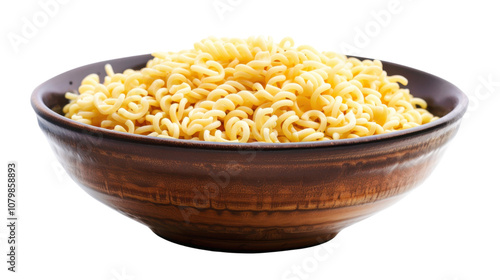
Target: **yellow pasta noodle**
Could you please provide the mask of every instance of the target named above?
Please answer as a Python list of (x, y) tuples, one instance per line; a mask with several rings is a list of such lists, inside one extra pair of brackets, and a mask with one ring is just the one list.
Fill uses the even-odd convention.
[(210, 37), (194, 44), (193, 49), (176, 52), (164, 52), (152, 53), (153, 57), (142, 70), (127, 69), (121, 73), (115, 73), (111, 65), (105, 65), (106, 76), (102, 84), (96, 74), (91, 74), (84, 78), (78, 90), (79, 94), (68, 92), (65, 97), (70, 101), (63, 109), (65, 116), (79, 122), (127, 133), (133, 133), (155, 137), (222, 142), (262, 142), (277, 143), (334, 140), (381, 134), (413, 127), (438, 119), (426, 110), (427, 105), (424, 100), (412, 96), (406, 87), (408, 80), (400, 75), (388, 76), (379, 60), (361, 60), (332, 52), (320, 52), (309, 46), (294, 47), (294, 41), (287, 37), (276, 44), (271, 38), (253, 37), (246, 39), (234, 39)]

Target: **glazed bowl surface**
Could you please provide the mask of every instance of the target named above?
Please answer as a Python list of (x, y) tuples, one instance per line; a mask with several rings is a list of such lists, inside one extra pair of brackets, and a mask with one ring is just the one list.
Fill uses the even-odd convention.
[(82, 79), (90, 73), (98, 73), (102, 81), (104, 74), (104, 65), (109, 62), (117, 73), (128, 68), (139, 69), (144, 67), (151, 55), (142, 55), (99, 62), (68, 71), (45, 82), (34, 90), (31, 99), (39, 124), (56, 156), (72, 179), (94, 198), (123, 214), (150, 227), (153, 232), (167, 240), (188, 246), (212, 250), (236, 252), (266, 252), (299, 248), (316, 245), (332, 239), (339, 231), (393, 204), (425, 180), (437, 164), (447, 145), (457, 132), (468, 102), (465, 94), (451, 83), (425, 72), (389, 62), (383, 62), (385, 70), (391, 75), (397, 74), (405, 76), (409, 81), (408, 87), (413, 95), (427, 100), (431, 113), (441, 116), (438, 120), (418, 127), (381, 135), (330, 141), (276, 144), (258, 143), (222, 143), (156, 138), (113, 131), (76, 122), (61, 115), (61, 108), (68, 102), (64, 97), (65, 92), (76, 90)]

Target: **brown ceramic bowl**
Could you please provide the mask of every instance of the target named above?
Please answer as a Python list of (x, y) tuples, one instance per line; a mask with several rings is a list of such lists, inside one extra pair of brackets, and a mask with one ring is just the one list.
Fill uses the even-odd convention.
[(397, 201), (423, 181), (435, 167), (446, 146), (456, 133), (468, 102), (465, 94), (449, 82), (421, 71), (384, 61), (385, 70), (390, 74), (401, 74), (408, 78), (411, 93), (428, 101), (430, 111), (440, 116), (439, 120), (419, 127), (377, 136), (333, 141), (279, 144), (252, 143), (248, 144), (206, 142), (185, 140), (173, 140), (122, 133), (82, 124), (66, 118), (59, 113), (66, 101), (63, 93), (76, 89), (84, 76), (90, 73), (98, 73), (103, 79), (105, 63), (111, 63), (117, 72), (129, 68), (143, 68), (150, 55), (143, 55), (101, 62), (81, 67), (52, 78), (35, 89), (31, 101), (41, 127), (58, 159), (76, 183), (96, 199), (125, 215), (150, 227), (154, 233), (170, 241), (189, 246), (220, 251), (247, 252), (264, 252), (298, 248), (316, 245), (331, 239), (342, 229), (371, 215)]

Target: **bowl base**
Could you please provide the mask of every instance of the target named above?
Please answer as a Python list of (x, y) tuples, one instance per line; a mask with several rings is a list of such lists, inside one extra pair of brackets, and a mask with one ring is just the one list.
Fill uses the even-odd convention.
[(224, 239), (212, 239), (204, 237), (181, 235), (159, 229), (151, 228), (152, 231), (158, 236), (171, 242), (181, 245), (199, 249), (223, 252), (246, 253), (259, 253), (280, 251), (297, 249), (315, 246), (326, 242), (334, 238), (339, 233), (337, 232), (320, 235), (316, 235), (298, 238), (290, 239), (264, 240), (250, 240), (240, 239), (236, 240)]

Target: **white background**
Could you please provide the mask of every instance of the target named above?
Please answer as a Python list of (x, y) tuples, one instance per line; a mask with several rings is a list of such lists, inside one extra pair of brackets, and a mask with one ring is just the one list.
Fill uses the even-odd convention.
[[(60, 1), (46, 9), (39, 5), (50, 0), (3, 1), (0, 8), (1, 32), (1, 113), (2, 127), (1, 164), (5, 170), (7, 161), (18, 161), (19, 188), (18, 223), (18, 273), (7, 272), (6, 171), (2, 171), (0, 214), (3, 218), (0, 227), (0, 279), (92, 279), (96, 280), (167, 279), (435, 279), (443, 280), (500, 279), (500, 206), (499, 161), (500, 155), (497, 105), (500, 101), (499, 44), (498, 35), (499, 15), (492, 1), (420, 1), (400, 0), (360, 1), (265, 1), (235, 0), (177, 1)], [(238, 254), (211, 252), (180, 246), (156, 237), (148, 228), (127, 218), (94, 200), (68, 178), (55, 159), (38, 125), (29, 101), (32, 90), (39, 84), (60, 73), (82, 65), (108, 59), (157, 51), (176, 51), (193, 47), (193, 43), (211, 35), (243, 38), (253, 35), (268, 35), (278, 40), (290, 35), (299, 44), (309, 44), (320, 50), (332, 50), (404, 64), (439, 76), (457, 85), (472, 99), (468, 114), (435, 171), (423, 184), (396, 205), (342, 231), (334, 240), (318, 247), (282, 252), (259, 254)]]

